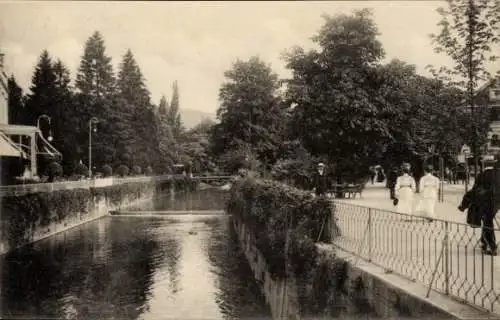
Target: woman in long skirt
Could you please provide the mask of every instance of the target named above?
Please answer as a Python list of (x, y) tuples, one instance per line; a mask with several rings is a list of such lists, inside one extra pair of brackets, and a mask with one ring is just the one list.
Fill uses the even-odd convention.
[(416, 188), (416, 184), (414, 178), (410, 174), (411, 166), (407, 163), (402, 164), (402, 170), (403, 174), (397, 178), (395, 188), (395, 193), (398, 200), (397, 208), (397, 212), (410, 215), (413, 213), (413, 199)]
[(421, 198), (418, 207), (418, 211), (422, 213), (425, 218), (430, 222), (435, 218), (435, 208), (436, 202), (438, 198), (438, 194), (440, 186), (440, 182), (438, 178), (432, 174), (433, 169), (433, 165), (428, 165), (424, 170), (425, 174), (420, 180), (420, 192)]

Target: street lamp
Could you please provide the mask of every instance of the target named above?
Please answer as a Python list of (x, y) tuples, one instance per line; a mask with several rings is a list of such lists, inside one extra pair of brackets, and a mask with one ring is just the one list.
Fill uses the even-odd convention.
[(440, 187), (438, 197), (441, 202), (445, 201), (444, 200), (444, 194), (443, 190), (444, 184), (444, 160), (442, 155), (440, 152), (436, 152), (435, 144), (431, 144), (428, 148), (429, 152), (432, 156), (438, 156), (439, 166), (439, 173)]
[(51, 128), (50, 130), (51, 122), (51, 117), (45, 114), (41, 114), (37, 119), (37, 127), (40, 131), (41, 133), (40, 126), (40, 120), (42, 119), (46, 119), (48, 121), (49, 127), (49, 137), (48, 135), (47, 139), (50, 143), (53, 139), (52, 134)]
[(96, 127), (92, 127), (92, 123), (98, 123), (99, 120), (95, 117), (92, 117), (89, 121), (89, 164), (88, 169), (89, 179), (91, 179), (92, 175), (92, 146), (91, 148), (92, 142), (92, 132), (97, 132), (97, 128)]

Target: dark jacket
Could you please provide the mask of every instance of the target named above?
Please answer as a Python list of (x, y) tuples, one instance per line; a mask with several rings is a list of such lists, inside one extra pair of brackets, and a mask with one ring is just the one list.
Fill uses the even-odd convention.
[(388, 174), (387, 176), (387, 180), (386, 184), (388, 188), (393, 188), (395, 187), (398, 175), (398, 173), (396, 169), (391, 169)]
[(471, 189), (464, 195), (462, 201), (460, 205), (461, 210), (467, 209), (467, 215), (466, 219), (467, 223), (472, 227), (476, 228), (481, 226), (481, 221), (483, 216), (487, 209), (485, 205), (484, 198), (484, 193), (480, 194), (478, 189)]
[(481, 220), (485, 215), (494, 216), (500, 207), (500, 168), (496, 168), (494, 169), (488, 169), (478, 174), (476, 180), (472, 189), (465, 194), (462, 200), (460, 207), (462, 209), (468, 209), (467, 216), (467, 223), (475, 227), (480, 226)]
[(316, 171), (313, 176), (313, 186), (315, 190), (316, 195), (321, 195), (325, 194), (328, 190), (329, 189), (329, 185), (328, 178), (326, 172), (323, 172), (323, 175), (321, 175)]

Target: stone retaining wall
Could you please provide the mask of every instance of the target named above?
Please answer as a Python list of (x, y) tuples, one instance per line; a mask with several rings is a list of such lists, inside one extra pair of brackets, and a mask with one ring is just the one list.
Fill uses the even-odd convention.
[(270, 308), (273, 319), (300, 319), (296, 285), (294, 279), (281, 279), (273, 280), (270, 275), (266, 262), (264, 258), (257, 248), (255, 244), (254, 238), (250, 230), (241, 222), (234, 219), (233, 224), (241, 246), (257, 281), (260, 283), (263, 293)]
[[(38, 223), (25, 230), (20, 241), (16, 243), (18, 245), (12, 245), (12, 240), (9, 241), (9, 234), (11, 230), (10, 224), (13, 224), (11, 216), (15, 214), (24, 214), (18, 212), (0, 213), (6, 215), (10, 215), (10, 217), (2, 217), (1, 221), (0, 248), (0, 254), (4, 254), (13, 249), (27, 244), (32, 243), (83, 224), (100, 218), (109, 215), (111, 211), (124, 207), (130, 206), (145, 201), (152, 199), (155, 195), (157, 187), (153, 184), (147, 184), (139, 194), (135, 193), (126, 195), (117, 203), (116, 199), (113, 201), (104, 195), (98, 196), (91, 196), (86, 202), (85, 207), (88, 208), (87, 212), (79, 212), (77, 208), (73, 212), (68, 212), (63, 219), (49, 222), (48, 224), (42, 225)], [(172, 190), (166, 190), (163, 192), (172, 192)], [(71, 199), (66, 200), (71, 202)]]

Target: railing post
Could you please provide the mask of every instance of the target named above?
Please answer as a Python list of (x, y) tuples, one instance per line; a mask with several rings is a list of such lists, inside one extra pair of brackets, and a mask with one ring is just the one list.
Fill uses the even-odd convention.
[(449, 264), (449, 222), (445, 220), (445, 231), (443, 243), (444, 249), (444, 259), (445, 279), (445, 294), (449, 296), (449, 280), (450, 274), (449, 276), (450, 271)]
[(368, 224), (367, 229), (368, 227), (368, 235), (367, 233), (368, 239), (368, 261), (372, 262), (372, 208), (368, 208)]

